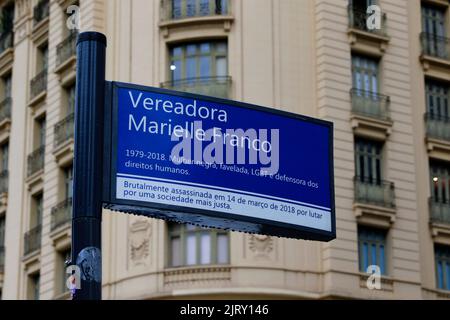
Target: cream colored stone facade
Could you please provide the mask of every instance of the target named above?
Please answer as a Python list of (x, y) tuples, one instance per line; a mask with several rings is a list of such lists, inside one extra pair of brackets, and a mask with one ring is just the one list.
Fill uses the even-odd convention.
[[(450, 223), (430, 223), (430, 159), (450, 160), (450, 143), (444, 139), (427, 138), (424, 116), (426, 112), (424, 78), (450, 80), (450, 60), (423, 54), (419, 35), (422, 31), (421, 5), (430, 4), (446, 9), (446, 28), (449, 35), (450, 10), (448, 0), (379, 0), (378, 4), (386, 16), (385, 33), (366, 32), (349, 26), (348, 0), (229, 0), (231, 10), (226, 14), (180, 19), (162, 19), (162, 0), (80, 0), (81, 31), (94, 30), (107, 34), (107, 79), (156, 86), (170, 79), (170, 57), (168, 48), (174, 44), (203, 40), (223, 39), (227, 42), (228, 74), (231, 78), (230, 98), (329, 120), (335, 125), (335, 181), (337, 228), (337, 239), (329, 243), (292, 240), (235, 233), (230, 234), (230, 263), (225, 265), (206, 265), (176, 268), (168, 267), (168, 231), (166, 222), (108, 212), (103, 213), (103, 299), (197, 298), (268, 298), (321, 299), (325, 298), (426, 299), (450, 298), (450, 291), (437, 289), (435, 251), (435, 243), (450, 245)], [(3, 299), (26, 299), (34, 297), (38, 290), (40, 299), (68, 298), (62, 290), (62, 252), (70, 247), (70, 224), (54, 227), (52, 220), (53, 208), (63, 201), (64, 170), (72, 161), (73, 139), (56, 142), (55, 129), (66, 116), (68, 90), (75, 80), (75, 58), (60, 45), (68, 35), (65, 10), (74, 0), (50, 0), (49, 17), (35, 23), (33, 15), (37, 0), (2, 1), (0, 5), (15, 4), (14, 45), (0, 55), (0, 77), (12, 72), (12, 105), (10, 118), (0, 124), (0, 144), (9, 141), (8, 191), (1, 196), (0, 215), (6, 217), (5, 261), (0, 283)], [(395, 207), (366, 204), (355, 200), (355, 136), (383, 142), (383, 179), (392, 182), (395, 187)], [(390, 118), (376, 119), (359, 115), (352, 111), (352, 53), (379, 59), (379, 93), (389, 96)], [(358, 225), (372, 226), (386, 231), (386, 274), (382, 278), (382, 290), (369, 290), (366, 286), (366, 275), (359, 271)], [(40, 193), (42, 197), (41, 245), (35, 250), (24, 251), (24, 235), (32, 225)], [(48, 44), (47, 86), (36, 95), (31, 92), (30, 82), (41, 68), (44, 43)], [(43, 168), (29, 174), (28, 157), (41, 144), (45, 146)], [(38, 140), (40, 121), (45, 114), (45, 140)], [(36, 285), (36, 274), (41, 275)]]

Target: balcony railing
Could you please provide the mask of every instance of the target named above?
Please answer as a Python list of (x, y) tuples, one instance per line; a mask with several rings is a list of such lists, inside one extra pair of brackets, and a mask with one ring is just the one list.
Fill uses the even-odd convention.
[(352, 109), (353, 113), (358, 114), (365, 116), (382, 120), (390, 120), (389, 108), (389, 104), (390, 100), (389, 96), (383, 95), (378, 94), (373, 92), (361, 90), (353, 88), (350, 92), (352, 100)]
[(65, 142), (74, 137), (74, 113), (72, 113), (56, 124), (54, 128), (55, 140), (55, 142), (54, 147), (56, 148), (63, 144)]
[(374, 28), (368, 28), (368, 20), (371, 15), (349, 4), (348, 9), (349, 23), (349, 27), (363, 31), (377, 34), (385, 36), (387, 34), (386, 29), (386, 22), (387, 18), (385, 13), (382, 13), (381, 18), (380, 29)]
[(14, 35), (12, 31), (10, 32), (6, 32), (0, 35), (0, 54), (1, 54), (9, 48), (11, 48), (13, 47)]
[(24, 255), (26, 255), (38, 250), (41, 246), (41, 225), (38, 225), (27, 232), (25, 233), (24, 238)]
[(388, 208), (395, 208), (395, 198), (394, 183), (386, 181), (374, 179), (370, 179), (359, 177), (354, 177), (355, 198), (355, 202), (368, 204), (380, 206)]
[(64, 225), (70, 222), (72, 217), (72, 198), (69, 198), (53, 207), (51, 211), (51, 231), (52, 231), (63, 225)]
[(430, 218), (431, 222), (439, 223), (450, 224), (450, 203), (448, 202), (442, 202), (438, 201), (433, 198), (430, 198), (429, 201), (430, 214)]
[(188, 0), (163, 0), (161, 8), (161, 20), (163, 21), (197, 17), (214, 16), (227, 15), (230, 11), (230, 0), (202, 0), (198, 1)]
[(436, 114), (427, 113), (425, 116), (425, 120), (427, 133), (427, 137), (432, 138), (443, 140), (447, 140), (450, 141), (450, 118), (445, 116), (435, 115)]
[(4, 272), (5, 258), (5, 248), (4, 246), (0, 246), (0, 273), (3, 273)]
[(76, 32), (72, 32), (68, 37), (59, 44), (58, 43), (57, 50), (56, 65), (59, 66), (61, 65), (72, 57), (76, 55), (76, 43), (78, 35), (78, 33)]
[(36, 25), (40, 22), (49, 17), (49, 0), (41, 0), (34, 8), (33, 16), (34, 20), (34, 25)]
[(422, 54), (442, 59), (449, 60), (450, 58), (450, 39), (445, 37), (438, 36), (433, 34), (425, 33), (424, 32), (420, 34), (422, 49)]
[(28, 157), (28, 176), (30, 176), (42, 169), (44, 168), (44, 164), (45, 146), (41, 146), (30, 154)]
[(0, 172), (0, 194), (7, 193), (8, 191), (8, 181), (9, 173), (7, 170), (3, 170), (5, 171)]
[(38, 95), (47, 90), (47, 69), (44, 69), (31, 80), (30, 86), (31, 95), (31, 99), (36, 98)]
[(231, 77), (227, 76), (221, 77), (211, 77), (193, 78), (178, 80), (171, 81), (160, 84), (163, 88), (186, 92), (199, 94), (216, 97), (223, 98), (228, 98), (230, 93), (231, 83)]
[(0, 123), (5, 120), (11, 118), (11, 112), (12, 100), (9, 96), (8, 98), (6, 98), (1, 102), (0, 103)]

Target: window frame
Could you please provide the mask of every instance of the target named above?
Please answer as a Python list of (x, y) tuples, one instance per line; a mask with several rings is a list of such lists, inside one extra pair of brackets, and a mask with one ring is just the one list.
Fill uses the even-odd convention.
[[(203, 228), (187, 224), (167, 223), (167, 255), (166, 264), (168, 268), (177, 268), (202, 266), (221, 265), (226, 265), (230, 264), (230, 233), (225, 230)], [(226, 250), (227, 262), (218, 262), (218, 235), (227, 235), (227, 248)], [(201, 263), (202, 258), (201, 236), (205, 234), (209, 234), (210, 258), (210, 263)], [(195, 241), (196, 245), (195, 249), (196, 253), (194, 264), (188, 264), (187, 249), (187, 239), (189, 235), (195, 235)], [(172, 256), (172, 242), (174, 238), (179, 238), (180, 244), (180, 256), (179, 258), (180, 264), (175, 266)]]
[[(359, 225), (357, 230), (358, 240), (358, 264), (360, 272), (366, 273), (368, 266), (373, 265), (377, 265), (380, 269), (381, 275), (385, 276), (388, 275), (388, 267), (387, 236), (387, 230), (365, 226), (366, 225)], [(364, 246), (361, 244), (365, 242), (369, 245), (367, 245), (368, 250), (367, 253), (367, 257), (364, 253)], [(375, 244), (376, 255), (374, 264), (373, 257), (373, 247)], [(383, 253), (380, 252), (380, 248), (381, 244), (383, 247)]]
[[(443, 245), (435, 244), (434, 248), (435, 258), (435, 268), (436, 284), (436, 288), (440, 290), (450, 291), (450, 247)], [(440, 264), (444, 265), (442, 272), (442, 278), (441, 280), (439, 269)], [(440, 285), (442, 281), (442, 286)]]
[[(175, 81), (192, 80), (205, 78), (226, 77), (229, 72), (228, 49), (228, 41), (225, 39), (216, 39), (218, 40), (204, 41), (185, 42), (173, 45), (169, 47), (169, 66), (177, 65), (178, 61), (181, 67), (180, 77), (175, 79), (174, 76), (175, 72), (169, 68), (170, 74), (170, 81), (177, 82)], [(201, 71), (201, 57), (210, 57), (210, 73), (206, 76), (202, 76)], [(187, 58), (195, 58), (195, 77), (187, 77)], [(225, 75), (217, 75), (217, 60), (220, 58), (226, 58), (226, 66)], [(194, 45), (196, 50), (195, 54), (187, 54), (187, 47), (193, 45)], [(201, 46), (207, 44), (211, 47), (208, 53), (202, 53)], [(181, 49), (181, 55), (174, 55), (174, 49)], [(225, 45), (225, 50), (223, 51), (218, 50), (218, 45)]]

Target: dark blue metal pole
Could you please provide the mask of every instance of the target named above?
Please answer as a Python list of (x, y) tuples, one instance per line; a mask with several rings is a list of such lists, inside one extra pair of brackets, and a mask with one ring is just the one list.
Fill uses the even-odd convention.
[(105, 77), (105, 65), (106, 39), (105, 35), (95, 32), (84, 32), (79, 35), (77, 42), (77, 62), (76, 85), (74, 172), (74, 183), (72, 229), (72, 264), (76, 264), (79, 268), (81, 281), (81, 288), (75, 290), (73, 300), (101, 300), (101, 251), (102, 191), (103, 144)]

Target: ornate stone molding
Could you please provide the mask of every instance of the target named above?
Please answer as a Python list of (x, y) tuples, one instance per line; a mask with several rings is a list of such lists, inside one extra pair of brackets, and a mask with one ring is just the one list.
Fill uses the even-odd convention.
[(151, 224), (149, 220), (145, 218), (142, 218), (135, 220), (130, 224), (129, 231), (129, 261), (131, 262), (131, 266), (148, 265), (150, 254), (149, 256), (150, 250)]
[(274, 253), (275, 249), (274, 238), (269, 236), (263, 235), (250, 235), (248, 239), (248, 248), (250, 252), (254, 258), (263, 259), (270, 259)]

